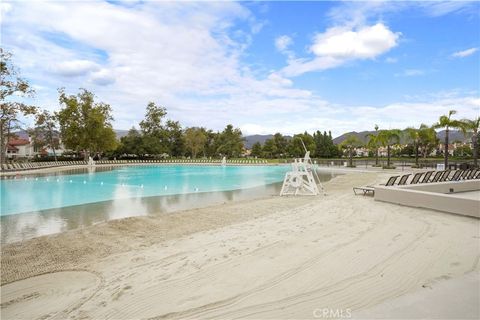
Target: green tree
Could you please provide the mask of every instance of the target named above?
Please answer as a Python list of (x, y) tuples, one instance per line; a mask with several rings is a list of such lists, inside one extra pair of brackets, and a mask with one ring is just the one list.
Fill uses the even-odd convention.
[(140, 123), (140, 127), (142, 131), (144, 139), (144, 143), (145, 151), (149, 154), (153, 155), (157, 155), (171, 152), (167, 142), (168, 138), (166, 130), (163, 124), (163, 121), (167, 113), (165, 108), (157, 105), (153, 102), (149, 102), (146, 109), (146, 113), (144, 119)]
[(439, 121), (433, 125), (433, 129), (445, 128), (445, 142), (444, 140), (445, 145), (444, 152), (444, 164), (446, 169), (448, 166), (448, 160), (449, 154), (448, 150), (449, 146), (449, 134), (450, 128), (458, 128), (462, 129), (463, 125), (461, 121), (457, 120), (454, 120), (450, 117), (455, 114), (456, 114), (456, 110), (449, 110), (448, 115), (444, 115), (440, 116)]
[(211, 130), (207, 130), (202, 128), (202, 130), (204, 130), (206, 136), (206, 140), (204, 152), (204, 156), (207, 157), (213, 157), (217, 155), (217, 151), (218, 143), (217, 141), (220, 134), (218, 132), (214, 132)]
[(56, 149), (59, 147), (59, 141), (57, 138), (56, 130), (57, 128), (57, 119), (56, 115), (52, 113), (47, 110), (43, 110), (43, 111), (36, 114), (35, 119), (35, 127), (36, 135), (41, 137), (44, 142), (50, 146), (53, 152), (54, 160), (57, 161)]
[(298, 158), (303, 157), (305, 154), (305, 150), (304, 145), (313, 157), (314, 153), (315, 154), (316, 145), (313, 136), (309, 134), (306, 132), (302, 133), (304, 134), (298, 134), (294, 135), (289, 144), (289, 145), (288, 149), (291, 156)]
[(269, 158), (274, 158), (277, 153), (277, 148), (273, 138), (272, 139), (268, 139), (266, 140), (262, 149), (264, 157)]
[(434, 129), (422, 123), (418, 130), (418, 136), (419, 138), (418, 143), (420, 152), (424, 159), (426, 159), (426, 158), (431, 151), (438, 146), (438, 139), (436, 135), (436, 133)]
[(341, 148), (346, 149), (348, 154), (348, 160), (349, 158), (348, 165), (350, 167), (354, 167), (353, 162), (353, 157), (354, 149), (362, 145), (362, 143), (355, 135), (351, 134), (340, 144)]
[(255, 142), (257, 143), (253, 144), (251, 151), (251, 156), (257, 157), (261, 157), (262, 155), (262, 146), (260, 142)]
[(111, 124), (113, 118), (111, 114), (112, 110), (110, 105), (101, 102), (95, 103), (93, 93), (81, 88), (77, 95), (67, 95), (62, 88), (59, 91), (59, 101), (62, 108), (56, 115), (59, 122), (61, 135), (64, 145), (68, 148), (78, 152), (83, 151), (85, 159), (91, 154), (114, 150), (116, 146), (116, 137)]
[(461, 120), (462, 125), (464, 133), (469, 132), (473, 133), (471, 139), (472, 143), (472, 149), (473, 153), (474, 165), (476, 167), (478, 167), (478, 150), (479, 146), (478, 145), (479, 133), (480, 121), (480, 117), (478, 117), (474, 119), (465, 119)]
[(12, 131), (20, 128), (20, 123), (19, 115), (26, 116), (36, 114), (36, 108), (19, 101), (19, 98), (33, 97), (34, 91), (26, 80), (20, 77), (17, 68), (12, 64), (11, 53), (7, 52), (0, 48), (0, 163), (5, 163), (6, 159), (6, 153), (8, 140), (12, 135)]
[(124, 154), (129, 155), (133, 154), (139, 156), (143, 156), (147, 153), (144, 146), (144, 141), (143, 137), (139, 131), (133, 126), (128, 132), (128, 134), (120, 139), (120, 145), (118, 146), (117, 153), (121, 155)]
[(217, 147), (217, 153), (218, 153), (224, 156), (231, 157), (238, 157), (241, 155), (243, 148), (243, 142), (242, 133), (239, 128), (234, 128), (230, 123), (217, 137), (216, 141)]
[(473, 152), (472, 148), (468, 145), (460, 145), (462, 146), (458, 146), (454, 151), (454, 156), (463, 158), (472, 156)]
[(338, 156), (338, 148), (334, 145), (330, 130), (328, 133), (324, 130), (323, 134), (319, 131), (318, 130), (313, 134), (313, 138), (315, 142), (316, 147), (315, 149), (315, 153), (314, 153), (316, 157), (328, 158)]
[(162, 122), (167, 113), (165, 108), (157, 105), (153, 102), (149, 102), (146, 109), (145, 119), (140, 122), (140, 126), (144, 134), (154, 134), (152, 135), (163, 133), (164, 128)]
[(201, 128), (192, 127), (185, 130), (184, 138), (186, 147), (194, 159), (196, 158), (198, 153), (205, 151), (205, 145), (207, 141), (207, 136), (205, 130)]
[(405, 128), (405, 133), (407, 140), (408, 141), (412, 143), (415, 157), (415, 166), (419, 168), (418, 158), (419, 160), (419, 151), (420, 133), (420, 129), (410, 127), (406, 129)]
[(391, 152), (391, 148), (394, 144), (398, 144), (400, 141), (401, 131), (397, 129), (392, 129), (390, 130), (380, 130), (378, 134), (378, 138), (381, 145), (385, 147), (387, 147), (387, 168), (391, 168), (390, 162)]
[(379, 148), (380, 142), (378, 138), (378, 131), (379, 127), (376, 123), (374, 128), (375, 130), (375, 134), (367, 134), (368, 141), (367, 142), (367, 147), (374, 152), (375, 156), (375, 166), (378, 167), (379, 165)]
[(278, 157), (283, 156), (287, 153), (287, 149), (288, 143), (287, 139), (280, 133), (275, 133), (272, 139), (275, 146), (275, 150), (274, 157)]
[(165, 132), (166, 140), (163, 142), (166, 143), (165, 149), (169, 150), (169, 154), (175, 157), (179, 157), (184, 155), (185, 148), (185, 144), (182, 127), (178, 121), (167, 120), (166, 125)]

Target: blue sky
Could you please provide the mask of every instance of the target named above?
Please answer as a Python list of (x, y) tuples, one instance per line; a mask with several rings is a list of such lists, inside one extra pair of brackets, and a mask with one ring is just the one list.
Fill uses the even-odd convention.
[(166, 107), (170, 118), (178, 120), (185, 126), (204, 126), (220, 131), (228, 122), (240, 128), (245, 134), (281, 132), (285, 134), (330, 129), (335, 136), (348, 131), (370, 130), (376, 123), (382, 128), (403, 128), (424, 123), (431, 124), (442, 114), (453, 108), (457, 110), (459, 118), (479, 116), (480, 112), (480, 2), (409, 2), (389, 1), (361, 2), (183, 2), (148, 1), (109, 2), (103, 1), (41, 1), (15, 2), (5, 1), (1, 3), (2, 47), (14, 53), (14, 62), (35, 88), (37, 93), (34, 103), (50, 110), (58, 110), (57, 88), (65, 87), (68, 93), (76, 93), (80, 87), (93, 91), (99, 100), (112, 104), (116, 128), (125, 129), (138, 125), (144, 114), (146, 104), (151, 100)]

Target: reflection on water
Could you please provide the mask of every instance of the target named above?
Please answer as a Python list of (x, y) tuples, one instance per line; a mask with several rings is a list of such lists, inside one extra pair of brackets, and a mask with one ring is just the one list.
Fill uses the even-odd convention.
[[(163, 214), (183, 210), (208, 206), (218, 204), (257, 198), (279, 194), (282, 183), (275, 183), (264, 186), (230, 191), (197, 193), (146, 197), (122, 198), (120, 194), (115, 200), (79, 205), (5, 216), (0, 217), (1, 225), (1, 243), (9, 243), (29, 239), (39, 236), (57, 233), (69, 230), (92, 225), (110, 220), (128, 217)], [(337, 174), (321, 172), (320, 179), (325, 183)], [(125, 192), (120, 187), (117, 192)]]

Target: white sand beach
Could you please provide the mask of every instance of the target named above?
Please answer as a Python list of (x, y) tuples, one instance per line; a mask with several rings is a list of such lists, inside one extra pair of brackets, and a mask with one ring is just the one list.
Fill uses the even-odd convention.
[[(479, 284), (480, 220), (473, 218), (379, 202), (370, 197), (354, 196), (351, 187), (385, 181), (387, 174), (354, 172), (334, 178), (326, 184), (327, 196), (295, 198), (275, 197), (187, 211), (155, 217), (137, 217), (113, 221), (89, 227), (2, 246), (1, 319), (168, 319), (172, 318), (203, 319), (209, 318), (222, 319), (242, 318), (261, 319), (307, 319), (320, 318), (324, 309), (345, 311), (357, 318), (390, 318), (439, 316), (437, 305), (446, 308), (462, 299), (462, 294), (471, 301), (472, 292)], [(479, 309), (472, 306), (453, 313), (439, 314), (445, 318), (478, 318)], [(432, 311), (404, 312), (413, 299)], [(468, 277), (467, 289), (463, 290), (462, 282), (452, 290), (446, 283)], [(431, 301), (428, 295), (433, 290), (439, 291)]]

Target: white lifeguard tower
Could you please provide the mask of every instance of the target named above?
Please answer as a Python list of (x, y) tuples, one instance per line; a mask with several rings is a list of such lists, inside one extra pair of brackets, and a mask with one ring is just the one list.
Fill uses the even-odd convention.
[(286, 173), (282, 188), (279, 196), (298, 195), (310, 195), (315, 196), (320, 194), (321, 192), (326, 195), (325, 189), (321, 183), (310, 157), (310, 151), (306, 151), (304, 158), (293, 159), (292, 167), (292, 171)]

